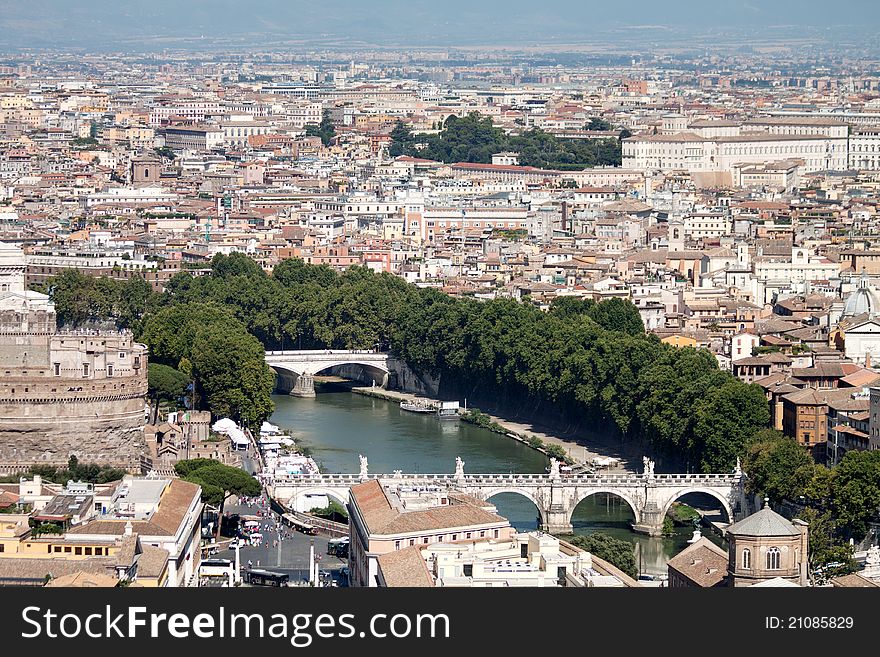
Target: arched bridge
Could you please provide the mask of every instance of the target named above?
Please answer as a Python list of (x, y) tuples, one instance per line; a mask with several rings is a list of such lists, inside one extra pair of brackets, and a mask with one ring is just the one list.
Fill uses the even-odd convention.
[(312, 397), (315, 393), (313, 376), (321, 372), (335, 367), (350, 366), (360, 366), (377, 385), (384, 387), (389, 386), (389, 379), (398, 365), (398, 359), (391, 354), (369, 350), (299, 350), (295, 351), (265, 351), (266, 363), (275, 371), (279, 379), (279, 388), (295, 396)]
[(530, 499), (538, 509), (543, 529), (552, 533), (568, 533), (572, 531), (571, 516), (579, 502), (596, 493), (607, 493), (620, 497), (631, 507), (634, 517), (633, 530), (652, 535), (661, 535), (666, 514), (673, 502), (690, 493), (705, 493), (719, 500), (731, 523), (746, 515), (745, 475), (738, 470), (730, 474), (656, 474), (652, 472), (611, 474), (463, 474), (406, 474), (398, 471), (390, 475), (346, 474), (290, 475), (272, 481), (269, 487), (270, 495), (290, 508), (298, 509), (309, 495), (326, 495), (342, 503), (348, 503), (350, 486), (371, 479), (378, 479), (385, 485), (442, 486), (485, 500), (501, 493), (516, 493)]

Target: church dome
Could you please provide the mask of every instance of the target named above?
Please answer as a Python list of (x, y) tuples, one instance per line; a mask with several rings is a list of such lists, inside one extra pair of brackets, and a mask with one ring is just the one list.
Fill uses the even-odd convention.
[(868, 287), (867, 277), (863, 274), (859, 282), (859, 287), (849, 295), (845, 303), (843, 312), (841, 317), (846, 318), (864, 314), (874, 315), (880, 311), (880, 299), (878, 299), (877, 293)]

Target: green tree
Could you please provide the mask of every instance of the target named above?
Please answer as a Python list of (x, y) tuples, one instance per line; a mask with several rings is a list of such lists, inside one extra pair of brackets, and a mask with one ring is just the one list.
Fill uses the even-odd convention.
[(853, 548), (849, 544), (839, 540), (837, 525), (830, 509), (820, 510), (815, 508), (807, 507), (799, 514), (799, 518), (807, 523), (809, 527), (808, 531), (810, 572), (815, 574), (820, 581), (857, 571), (857, 565), (853, 557)]
[(214, 416), (226, 416), (251, 427), (257, 427), (273, 412), (271, 394), (274, 383), (274, 374), (266, 364), (263, 347), (230, 312), (219, 306), (201, 303), (187, 303), (161, 309), (146, 320), (142, 338), (149, 346), (154, 362), (177, 367), (196, 382), (198, 400), (204, 400)]
[(305, 134), (308, 136), (317, 136), (321, 138), (322, 144), (328, 146), (336, 135), (336, 133), (332, 118), (331, 112), (328, 108), (322, 111), (322, 119), (319, 125), (310, 124), (306, 126)]
[(638, 577), (633, 544), (602, 533), (592, 533), (594, 534), (560, 537), (571, 544), (609, 562), (631, 577), (636, 578)]
[(182, 479), (199, 485), (202, 489), (202, 501), (218, 507), (218, 521), (215, 535), (219, 537), (224, 512), (225, 502), (231, 495), (252, 497), (260, 494), (262, 490), (260, 483), (254, 478), (239, 468), (231, 467), (211, 459), (200, 458), (180, 461), (175, 465), (175, 471)]
[(172, 367), (158, 363), (150, 362), (148, 366), (148, 389), (150, 397), (156, 401), (176, 401), (183, 397), (190, 382), (189, 378), (182, 372)]
[(611, 331), (625, 333), (632, 335), (640, 335), (644, 333), (644, 325), (637, 308), (629, 301), (617, 298), (612, 298), (593, 305), (588, 310), (588, 316), (603, 328)]
[(747, 385), (730, 378), (723, 385), (709, 390), (704, 398), (698, 401), (695, 407), (696, 423), (694, 432), (696, 440), (702, 442), (697, 444), (701, 457), (701, 466), (704, 472), (723, 472), (732, 469), (738, 456), (744, 453), (747, 445), (755, 433), (768, 425), (770, 418), (769, 409), (763, 390), (755, 384)]
[(835, 469), (832, 485), (833, 508), (837, 522), (848, 536), (861, 540), (867, 534), (867, 522), (876, 516), (880, 507), (880, 451), (849, 451)]
[(786, 437), (773, 430), (766, 430), (756, 435), (756, 441), (748, 447), (743, 463), (744, 471), (748, 474), (747, 485), (748, 492), (769, 497), (775, 505), (786, 499), (795, 500), (806, 493), (815, 476), (816, 465), (809, 453), (793, 439)]
[(604, 119), (597, 117), (592, 117), (586, 125), (585, 128), (586, 130), (595, 131), (609, 131), (613, 129), (611, 123)]

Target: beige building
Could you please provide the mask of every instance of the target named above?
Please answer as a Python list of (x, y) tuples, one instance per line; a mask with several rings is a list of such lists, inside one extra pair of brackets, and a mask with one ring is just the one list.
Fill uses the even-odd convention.
[[(107, 575), (143, 586), (193, 586), (198, 571), (202, 505), (200, 486), (177, 479), (127, 477), (114, 483), (98, 485), (70, 482), (66, 486), (44, 483), (38, 476), (31, 480), (22, 479), (19, 484), (0, 486), (17, 489), (19, 503), (30, 509), (29, 513), (0, 515), (0, 585), (16, 585), (42, 583), (46, 576), (59, 577), (81, 572)], [(61, 534), (35, 534), (30, 525), (40, 526), (44, 522), (63, 529)]]
[(515, 533), (507, 520), (496, 513), (494, 505), (441, 487), (408, 487), (405, 481), (383, 484), (374, 479), (351, 487), (349, 503), (350, 552), (349, 557), (351, 586), (375, 587), (380, 585), (379, 560), (382, 555), (418, 546), (446, 543), (467, 545), (477, 541), (491, 539), (507, 542)]
[(629, 587), (640, 586), (636, 581), (611, 564), (547, 533), (536, 531), (516, 534), (507, 540), (486, 539), (467, 543), (438, 543), (411, 547), (379, 556), (378, 586), (399, 587), (421, 586), (486, 588), (511, 587)]
[(765, 508), (727, 527), (725, 534), (729, 542), (729, 585), (737, 587), (750, 586), (766, 581), (780, 578), (802, 586), (808, 586), (808, 524), (800, 520), (789, 521), (774, 511), (765, 502)]

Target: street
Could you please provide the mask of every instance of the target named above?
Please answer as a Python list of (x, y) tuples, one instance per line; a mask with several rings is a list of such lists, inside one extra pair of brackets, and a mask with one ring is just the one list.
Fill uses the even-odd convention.
[[(262, 515), (260, 531), (264, 537), (261, 546), (253, 547), (244, 543), (240, 551), (241, 565), (289, 574), (291, 582), (308, 580), (310, 544), (314, 543), (315, 557), (321, 571), (329, 571), (333, 580), (344, 586), (344, 579), (340, 571), (348, 562), (327, 554), (328, 537), (319, 535), (306, 535), (282, 524), (279, 515), (270, 510), (268, 499), (264, 492), (261, 497), (246, 504), (231, 498), (224, 508), (224, 513), (253, 516)], [(216, 558), (235, 560), (235, 550), (227, 549), (218, 552)]]

